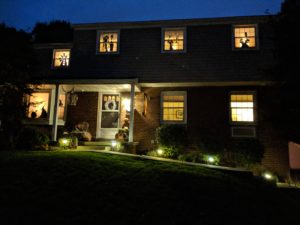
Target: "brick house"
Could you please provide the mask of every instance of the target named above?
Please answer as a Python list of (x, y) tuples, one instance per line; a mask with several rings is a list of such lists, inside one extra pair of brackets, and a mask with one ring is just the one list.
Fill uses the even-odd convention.
[(234, 138), (257, 138), (265, 145), (265, 153), (262, 165), (284, 177), (289, 172), (288, 161), (287, 141), (283, 139), (270, 122), (265, 119), (265, 106), (274, 95), (273, 81), (264, 72), (274, 63), (273, 46), (268, 16), (243, 17), (135, 22), (80, 24), (74, 24), (74, 39), (72, 43), (35, 44), (35, 51), (39, 59), (34, 80), (44, 85), (32, 95), (29, 100), (37, 103), (29, 107), (27, 123), (37, 125), (47, 130), (55, 141), (63, 129), (73, 127), (78, 123), (84, 121), (89, 123), (93, 140), (104, 139), (113, 139), (118, 129), (124, 125), (127, 116), (129, 120), (129, 142), (136, 141), (140, 151), (155, 149), (155, 130), (162, 124), (182, 124), (186, 126), (191, 143), (196, 142), (198, 137), (207, 133), (225, 141)]

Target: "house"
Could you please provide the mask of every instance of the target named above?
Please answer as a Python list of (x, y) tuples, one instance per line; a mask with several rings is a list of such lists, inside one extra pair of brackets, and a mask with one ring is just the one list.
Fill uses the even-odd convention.
[(27, 100), (36, 103), (29, 107), (26, 123), (48, 130), (55, 141), (65, 128), (70, 128), (83, 121), (88, 122), (93, 140), (102, 139), (113, 139), (119, 128), (129, 123), (129, 142), (139, 142), (138, 148), (143, 152), (155, 148), (155, 130), (162, 124), (182, 124), (186, 126), (191, 143), (196, 142), (198, 137), (205, 134), (225, 140), (244, 138), (256, 138), (265, 145), (265, 153), (262, 165), (284, 177), (289, 172), (287, 142), (269, 121), (265, 119), (266, 107), (274, 96), (273, 82), (265, 71), (274, 63), (273, 42), (271, 38), (272, 31), (268, 16), (249, 16), (241, 17), (134, 22), (74, 24), (74, 39), (72, 43), (35, 44), (35, 51), (39, 60), (33, 82), (44, 84)]

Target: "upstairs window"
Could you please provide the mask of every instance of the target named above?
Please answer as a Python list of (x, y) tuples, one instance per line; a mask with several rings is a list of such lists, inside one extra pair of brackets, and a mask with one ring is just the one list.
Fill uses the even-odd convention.
[(119, 31), (99, 31), (97, 36), (98, 40), (97, 41), (98, 45), (97, 49), (98, 48), (97, 52), (103, 54), (109, 54), (118, 53), (119, 51)]
[(186, 50), (186, 29), (184, 28), (166, 28), (162, 30), (162, 36), (163, 41), (162, 45), (163, 47), (162, 52), (185, 52)]
[(238, 123), (242, 122), (241, 123), (245, 122), (247, 123), (251, 123), (255, 122), (255, 95), (252, 93), (232, 93), (230, 96), (230, 106), (231, 122)]
[(234, 26), (233, 30), (234, 40), (233, 39), (234, 45), (234, 49), (256, 49), (258, 48), (257, 37), (257, 26), (255, 25), (236, 25), (238, 26)]
[(186, 92), (182, 91), (178, 92), (171, 91), (169, 92), (162, 92), (161, 99), (161, 116), (162, 114), (161, 122), (164, 123), (186, 123)]
[(70, 64), (70, 49), (54, 49), (53, 52), (53, 60), (52, 67), (55, 68), (68, 68)]

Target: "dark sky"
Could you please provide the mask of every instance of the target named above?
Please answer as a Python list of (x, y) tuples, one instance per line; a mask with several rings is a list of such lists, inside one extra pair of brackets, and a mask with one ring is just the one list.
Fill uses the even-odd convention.
[(80, 0), (0, 0), (0, 22), (5, 22), (7, 25), (28, 30), (32, 28), (36, 22), (47, 22), (55, 19), (66, 20), (75, 23), (101, 22), (154, 20), (169, 19), (196, 18), (254, 15), (263, 15), (267, 9), (273, 14), (279, 11), (282, 0), (171, 0)]

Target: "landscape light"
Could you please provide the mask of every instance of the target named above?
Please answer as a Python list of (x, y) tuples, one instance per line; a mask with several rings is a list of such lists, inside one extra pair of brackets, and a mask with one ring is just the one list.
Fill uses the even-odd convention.
[(158, 155), (162, 155), (163, 154), (163, 150), (162, 149), (158, 149), (157, 151)]
[(117, 143), (116, 141), (112, 141), (111, 144), (112, 147), (116, 147)]
[(214, 157), (210, 156), (208, 156), (207, 161), (210, 163), (214, 163), (215, 161)]
[(269, 172), (265, 172), (263, 175), (264, 178), (268, 180), (270, 180), (274, 179), (274, 176), (270, 173)]

